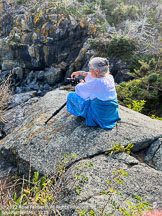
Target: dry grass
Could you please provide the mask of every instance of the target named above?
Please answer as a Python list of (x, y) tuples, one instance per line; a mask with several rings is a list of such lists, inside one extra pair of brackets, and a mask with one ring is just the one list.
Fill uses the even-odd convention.
[(20, 180), (17, 178), (18, 179), (14, 179), (14, 177), (10, 175), (8, 175), (8, 176), (2, 179), (0, 179), (0, 210), (3, 209), (8, 209), (10, 207), (10, 203), (12, 203), (13, 198), (14, 194), (18, 189), (19, 191), (21, 187), (20, 183), (21, 184)]

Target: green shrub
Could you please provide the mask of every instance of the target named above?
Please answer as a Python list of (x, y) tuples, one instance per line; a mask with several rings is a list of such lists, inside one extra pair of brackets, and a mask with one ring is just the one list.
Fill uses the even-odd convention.
[(127, 5), (123, 3), (120, 3), (112, 12), (112, 20), (114, 21), (112, 21), (114, 25), (116, 25), (127, 19), (133, 19), (133, 21), (136, 17), (137, 12), (138, 14), (139, 8), (138, 10), (137, 6), (131, 5)]
[(127, 38), (123, 37), (119, 38), (114, 38), (109, 42), (107, 50), (107, 55), (110, 56), (114, 56), (119, 58), (123, 60), (124, 61), (128, 60), (129, 59), (130, 59), (136, 49), (136, 42)]
[(158, 117), (154, 115), (152, 115), (151, 118), (154, 119), (161, 120), (162, 122), (162, 118)]
[(24, 0), (16, 0), (16, 2), (19, 6), (20, 5), (24, 4)]
[(151, 74), (150, 76), (142, 77), (144, 78), (132, 80), (126, 83), (121, 83), (120, 86), (117, 86), (117, 92), (119, 101), (122, 105), (127, 106), (134, 109), (135, 110), (134, 106), (138, 105), (134, 102), (136, 101), (146, 101), (145, 107), (141, 110), (143, 114), (150, 115), (150, 113), (161, 115), (161, 93), (160, 93), (162, 88), (161, 86), (162, 78), (160, 74)]
[(106, 56), (110, 58), (112, 57), (116, 57), (120, 59), (124, 62), (130, 61), (136, 50), (136, 44), (138, 43), (125, 37), (119, 37), (121, 38), (114, 37), (112, 40), (108, 39), (103, 42), (99, 39), (97, 39), (91, 40), (90, 45), (91, 45), (91, 49), (96, 49), (100, 54), (101, 55)]
[(148, 81), (151, 83), (156, 82), (158, 79), (158, 74), (154, 73), (150, 74), (148, 77)]
[(132, 104), (127, 105), (128, 108), (138, 112), (141, 112), (144, 107), (144, 106), (146, 102), (145, 100), (139, 100), (141, 101), (134, 100), (133, 99)]

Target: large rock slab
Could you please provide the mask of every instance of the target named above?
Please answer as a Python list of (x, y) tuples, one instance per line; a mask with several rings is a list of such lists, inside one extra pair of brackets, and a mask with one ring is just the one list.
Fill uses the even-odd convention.
[[(162, 182), (161, 180), (162, 176), (162, 172), (154, 169), (139, 161), (133, 157), (124, 153), (119, 153), (115, 155), (102, 155), (96, 156), (91, 159), (82, 160), (76, 163), (68, 170), (67, 175), (72, 176), (76, 175), (76, 168), (82, 170), (83, 170), (80, 175), (85, 177), (83, 178), (88, 180), (84, 182), (80, 182), (75, 185), (80, 185), (80, 194), (78, 195), (74, 188), (69, 195), (58, 207), (58, 209), (62, 207), (63, 210), (70, 209), (62, 215), (78, 215), (77, 213), (79, 208), (89, 210), (87, 211), (93, 210), (96, 215), (101, 215), (98, 209), (103, 209), (106, 204), (104, 213), (109, 213), (113, 211), (112, 204), (113, 200), (117, 206), (124, 208), (129, 212), (128, 206), (126, 203), (127, 201), (137, 203), (135, 199), (134, 200), (135, 195), (142, 197), (142, 200), (150, 203), (153, 207), (158, 208), (162, 208)], [(121, 170), (122, 168), (128, 175), (128, 177), (118, 177), (124, 181), (124, 185), (118, 184), (116, 183), (115, 178), (113, 171)], [(111, 196), (102, 194), (101, 191), (109, 191), (111, 187), (119, 191), (120, 191), (123, 197), (116, 193)], [(94, 164), (92, 168), (83, 169), (83, 163), (89, 163)], [(120, 211), (116, 211), (113, 215), (117, 216), (122, 215)], [(106, 180), (111, 181), (112, 184), (109, 186)], [(71, 186), (67, 187), (70, 189)], [(76, 203), (76, 206), (73, 204)]]
[(109, 150), (113, 147), (112, 143), (119, 143), (126, 146), (131, 142), (134, 144), (133, 151), (137, 151), (145, 148), (162, 136), (162, 122), (158, 120), (152, 119), (146, 116), (124, 107), (120, 106), (120, 111), (121, 121), (118, 126), (111, 130), (108, 130), (97, 127), (87, 127), (83, 118), (74, 116), (67, 111), (66, 107), (59, 112), (55, 117), (50, 120), (46, 126), (44, 123), (50, 117), (52, 113), (58, 109), (64, 102), (65, 104), (68, 91), (58, 89), (48, 93), (29, 109), (25, 114), (26, 118), (14, 131), (0, 142), (0, 153), (9, 161), (14, 163), (18, 168), (20, 173), (28, 173), (30, 161), (33, 170), (37, 170), (43, 174), (51, 174), (55, 169), (57, 163), (57, 159), (62, 157), (62, 153), (74, 153), (78, 155), (80, 159), (99, 154)]

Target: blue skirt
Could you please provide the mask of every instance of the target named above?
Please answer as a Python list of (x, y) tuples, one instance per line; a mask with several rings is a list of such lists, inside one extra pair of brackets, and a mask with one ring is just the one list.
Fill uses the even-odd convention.
[(119, 115), (119, 111), (118, 106), (119, 108), (118, 102), (117, 100), (103, 101), (100, 100), (96, 98), (97, 99), (90, 100), (86, 100), (82, 98), (74, 92), (72, 92), (68, 94), (67, 99), (67, 110), (72, 114), (76, 116), (81, 116), (85, 118), (86, 120), (86, 125), (89, 126), (99, 126), (102, 128), (112, 129), (120, 119)]

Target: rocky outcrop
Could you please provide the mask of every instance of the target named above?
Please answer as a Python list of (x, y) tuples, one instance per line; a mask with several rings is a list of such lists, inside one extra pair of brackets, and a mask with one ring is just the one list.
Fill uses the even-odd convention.
[(11, 31), (12, 27), (13, 27), (12, 24), (13, 21), (12, 16), (10, 12), (9, 6), (5, 1), (1, 1), (0, 4), (0, 24), (1, 22), (0, 27), (0, 37), (4, 37), (8, 36)]
[[(79, 197), (73, 189), (66, 198), (60, 203), (60, 207), (63, 211), (63, 215), (77, 215), (77, 209), (93, 209), (96, 213), (105, 203), (107, 198), (103, 194), (99, 196), (97, 194), (106, 188), (105, 181), (113, 179), (112, 171), (123, 169), (128, 173), (129, 177), (126, 181), (126, 185), (122, 187), (120, 185), (115, 188), (122, 192), (123, 198), (119, 199), (118, 195), (115, 195), (115, 201), (118, 205), (120, 203), (126, 207), (125, 201), (133, 201), (135, 193), (142, 196), (144, 200), (155, 204), (159, 207), (162, 207), (161, 192), (161, 180), (162, 175), (160, 166), (161, 162), (161, 155), (160, 158), (157, 150), (155, 156), (159, 158), (157, 163), (154, 159), (151, 166), (140, 162), (135, 158), (124, 153), (112, 155), (106, 153), (113, 148), (114, 142), (126, 146), (131, 142), (135, 145), (132, 150), (135, 153), (142, 149), (150, 148), (155, 145), (160, 146), (159, 142), (162, 136), (162, 122), (158, 120), (152, 119), (146, 116), (124, 107), (120, 106), (120, 111), (121, 121), (113, 130), (108, 130), (97, 127), (87, 127), (83, 118), (72, 115), (64, 108), (45, 125), (45, 121), (63, 104), (66, 102), (66, 98), (68, 91), (58, 89), (48, 93), (33, 104), (24, 111), (25, 106), (22, 106), (23, 118), (7, 137), (0, 141), (0, 156), (18, 169), (19, 173), (23, 174), (27, 176), (31, 165), (32, 172), (36, 170), (42, 174), (51, 175), (55, 172), (58, 161), (63, 157), (63, 153), (77, 154), (77, 158), (73, 158), (66, 173), (70, 179), (76, 170), (75, 167), (80, 166), (79, 163), (87, 161), (93, 163), (93, 167), (89, 170), (84, 170), (83, 174), (88, 181), (85, 184), (81, 185), (82, 189)], [(107, 212), (112, 210), (112, 205), (107, 205), (106, 210)], [(2, 163), (3, 172), (7, 173), (8, 168), (4, 169)], [(19, 106), (19, 114), (21, 117), (21, 109)], [(156, 146), (156, 150), (161, 149)], [(25, 103), (30, 102), (31, 99)]]
[[(34, 14), (28, 13), (30, 14), (21, 13), (15, 14), (14, 12), (9, 15), (12, 17), (12, 27), (7, 32), (8, 25), (5, 25), (2, 20), (1, 25), (2, 32), (1, 36), (9, 36), (6, 38), (1, 39), (1, 49), (3, 54), (1, 58), (2, 58), (2, 70), (13, 69), (13, 66), (20, 66), (27, 69), (44, 69), (56, 63), (58, 64), (65, 60), (71, 62), (75, 57), (81, 48), (84, 41), (87, 36), (88, 28), (86, 24), (79, 22), (74, 17), (69, 15), (63, 14), (61, 10), (53, 8), (49, 9), (44, 9), (38, 8)], [(5, 10), (5, 4), (7, 3), (3, 2), (1, 8), (1, 13), (3, 17), (7, 16), (7, 10)], [(3, 52), (4, 50), (9, 52)]]
[[(40, 96), (44, 95), (48, 91), (59, 86), (58, 83), (63, 82), (65, 78), (69, 77), (73, 71), (82, 70), (88, 71), (88, 62), (91, 56), (101, 55), (97, 49), (91, 47), (91, 42), (96, 43), (92, 40), (98, 35), (96, 28), (93, 24), (89, 24), (85, 21), (80, 21), (74, 16), (69, 14), (57, 7), (38, 8), (34, 11), (28, 11), (23, 7), (19, 6), (15, 9), (4, 1), (0, 3), (0, 70), (3, 70), (0, 74), (0, 82), (11, 73), (12, 87), (14, 93), (19, 93), (31, 91), (37, 91)], [(129, 70), (127, 65), (126, 65), (120, 60), (117, 61), (110, 58), (110, 69), (117, 83), (129, 80), (133, 78), (128, 74)], [(102, 35), (98, 40), (102, 42)]]
[(42, 98), (26, 112), (23, 122), (9, 135), (2, 141), (0, 145), (2, 154), (9, 160), (13, 162), (15, 161), (18, 167), (20, 172), (27, 172), (30, 158), (32, 163), (33, 168), (44, 174), (50, 174), (54, 169), (57, 162), (53, 158), (61, 157), (64, 152), (75, 153), (81, 158), (88, 157), (88, 156), (103, 153), (113, 147), (112, 143), (119, 143), (126, 146), (131, 142), (134, 144), (133, 151), (136, 152), (149, 146), (161, 137), (162, 124), (160, 120), (155, 120), (127, 108), (120, 106), (120, 111), (121, 121), (115, 129), (109, 131), (100, 128), (86, 127), (84, 119), (71, 115), (65, 108), (58, 113), (47, 125), (44, 124), (48, 117), (62, 105), (66, 100), (67, 91), (63, 90), (56, 90), (48, 93)]
[(77, 20), (75, 16), (69, 15), (58, 8), (39, 8), (34, 12), (27, 12), (22, 8), (15, 10), (4, 2), (0, 2), (0, 70), (4, 73), (0, 75), (0, 80), (9, 74), (12, 74), (13, 90), (17, 93), (25, 92), (33, 90), (44, 92), (51, 90), (51, 86), (53, 87), (64, 79), (66, 72), (77, 56), (85, 41), (94, 31), (87, 24)]

